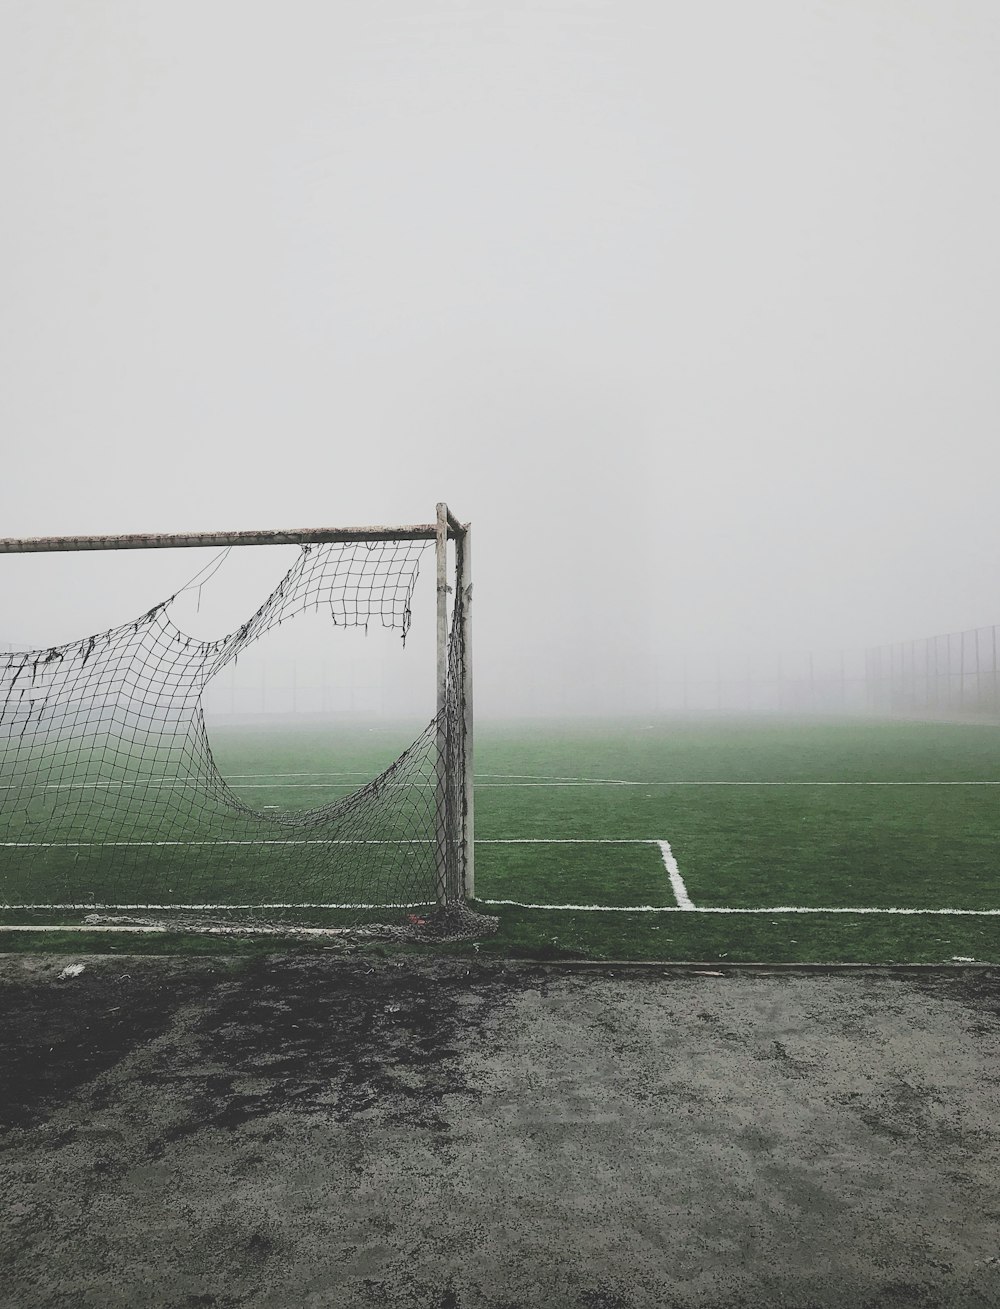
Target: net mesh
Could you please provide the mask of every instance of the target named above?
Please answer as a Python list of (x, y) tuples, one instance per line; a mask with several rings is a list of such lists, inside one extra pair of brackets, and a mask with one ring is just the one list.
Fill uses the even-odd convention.
[(371, 918), (397, 920), (461, 896), (461, 876), (450, 864), (461, 857), (461, 782), (454, 777), (464, 752), (462, 597), (457, 595), (452, 615), (447, 706), (389, 767), (353, 794), (305, 811), (275, 812), (252, 808), (229, 786), (216, 766), (202, 708), (202, 694), (215, 676), (270, 629), (311, 609), (326, 612), (337, 627), (365, 627), (372, 622), (398, 631), (405, 640), (424, 541), (378, 541), (303, 546), (298, 559), (256, 612), (234, 632), (214, 642), (187, 636), (171, 619), (173, 595), (132, 622), (66, 645), (0, 655), (0, 905), (7, 909), (160, 913), (181, 922), (200, 919), (351, 924)]

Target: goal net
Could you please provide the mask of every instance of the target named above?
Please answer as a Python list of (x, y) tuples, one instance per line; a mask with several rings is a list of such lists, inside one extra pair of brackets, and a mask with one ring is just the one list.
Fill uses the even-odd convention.
[[(0, 657), (0, 904), (5, 922), (158, 921), (180, 925), (321, 925), (452, 920), (472, 893), (471, 681), (468, 634), (469, 532), (440, 505), (436, 523), (416, 527), (154, 538), (86, 538), (2, 542), (3, 553), (175, 546), (297, 544), (296, 561), (251, 614), (226, 636), (206, 641), (188, 634), (176, 619), (177, 592), (125, 623), (38, 650), (7, 647)], [(398, 757), (348, 795), (319, 793), (320, 803), (288, 807), (266, 781), (248, 793), (219, 770), (204, 707), (209, 688), (265, 635), (308, 614), (322, 615), (334, 642), (342, 629), (380, 627), (407, 637), (421, 563), (429, 553), (437, 564), (438, 684), (434, 716)], [(294, 735), (282, 742), (282, 770), (295, 777), (294, 746)], [(327, 765), (337, 767), (336, 732), (331, 730)]]

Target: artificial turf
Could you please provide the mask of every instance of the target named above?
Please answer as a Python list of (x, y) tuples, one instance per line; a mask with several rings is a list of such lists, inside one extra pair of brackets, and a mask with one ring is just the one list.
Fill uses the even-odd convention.
[[(501, 921), (497, 935), (446, 949), (556, 957), (851, 962), (948, 962), (958, 957), (1000, 963), (1000, 917), (836, 914), (639, 913), (549, 909), (546, 905), (677, 906), (657, 841), (669, 841), (691, 900), (702, 909), (1000, 909), (1000, 785), (1000, 727), (984, 724), (761, 720), (480, 724), (477, 735), (477, 896)], [(407, 740), (408, 725), (346, 731), (331, 723), (297, 731), (231, 730), (212, 736), (218, 768), (247, 803), (300, 811), (339, 795), (388, 763)], [(220, 899), (258, 879), (253, 857), (228, 853), (216, 863)], [(178, 941), (165, 935), (117, 942), (120, 950), (175, 950)], [(63, 937), (6, 934), (2, 948), (54, 947)], [(93, 940), (106, 950), (108, 937), (66, 936), (64, 949), (80, 950)], [(24, 922), (32, 916), (11, 909), (4, 920)], [(184, 937), (183, 949), (202, 950), (199, 938)], [(206, 948), (219, 949), (218, 938), (200, 938)]]

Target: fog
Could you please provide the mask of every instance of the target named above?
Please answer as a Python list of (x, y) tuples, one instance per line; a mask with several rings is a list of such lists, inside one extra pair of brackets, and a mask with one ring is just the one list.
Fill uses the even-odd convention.
[[(2, 536), (281, 528), (431, 521), (438, 499), (474, 525), (476, 695), (482, 714), (651, 712), (676, 706), (677, 668), (718, 685), (722, 659), (751, 684), (758, 666), (853, 668), (867, 646), (1000, 622), (997, 411), (1000, 391), (999, 9), (987, 0), (764, 0), (465, 3), (432, 0), (6, 1), (0, 10)], [(1, 641), (25, 645), (72, 639), (134, 617), (184, 584), (215, 551), (67, 560), (0, 557)], [(434, 598), (426, 585), (405, 653), (396, 635), (356, 634), (342, 665), (354, 708), (394, 710), (426, 677)], [(295, 555), (236, 551), (186, 614), (204, 636), (228, 630), (256, 608)], [(375, 696), (364, 661), (396, 688)], [(298, 653), (315, 658), (325, 637), (311, 631)]]

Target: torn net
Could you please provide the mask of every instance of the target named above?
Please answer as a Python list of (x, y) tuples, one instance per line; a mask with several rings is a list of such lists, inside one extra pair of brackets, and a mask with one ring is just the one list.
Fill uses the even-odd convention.
[(66, 645), (0, 656), (0, 900), (6, 908), (161, 912), (178, 918), (193, 913), (321, 924), (392, 918), (461, 894), (461, 877), (445, 874), (447, 860), (460, 857), (459, 786), (451, 774), (464, 748), (459, 608), (452, 621), (447, 709), (383, 772), (352, 795), (307, 811), (279, 813), (254, 809), (233, 792), (216, 767), (202, 709), (202, 694), (212, 678), (269, 629), (310, 609), (328, 612), (335, 627), (356, 627), (376, 623), (406, 635), (424, 541), (380, 541), (303, 547), (297, 561), (249, 620), (219, 641), (203, 641), (183, 633), (170, 618), (171, 597), (130, 623)]

